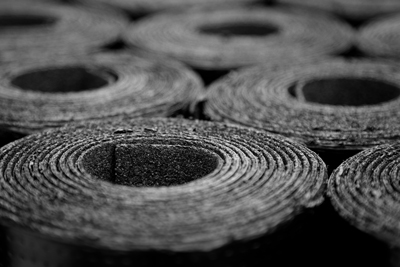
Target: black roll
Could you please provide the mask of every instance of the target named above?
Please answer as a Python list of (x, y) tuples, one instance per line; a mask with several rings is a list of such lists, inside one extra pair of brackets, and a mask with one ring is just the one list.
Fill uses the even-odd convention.
[(351, 45), (353, 33), (349, 26), (327, 15), (303, 10), (257, 7), (242, 7), (238, 8), (200, 10), (182, 13), (164, 13), (145, 18), (130, 27), (125, 34), (125, 40), (136, 48), (140, 48), (148, 52), (180, 60), (197, 69), (208, 70), (228, 70), (240, 67), (287, 58), (297, 59), (301, 57), (319, 57), (344, 51)]
[(0, 3), (0, 62), (8, 61), (20, 56), (22, 54), (34, 54), (38, 57), (42, 54), (51, 51), (59, 53), (66, 53), (66, 51), (86, 51), (91, 50), (114, 41), (119, 38), (121, 33), (127, 24), (127, 18), (118, 13), (104, 10), (99, 8), (79, 7), (58, 3), (26, 1), (2, 0)]
[(285, 64), (272, 69), (270, 65), (259, 66), (247, 69), (234, 73), (210, 86), (207, 93), (205, 111), (210, 118), (217, 121), (227, 121), (262, 129), (289, 137), (306, 144), (310, 148), (318, 152), (324, 158), (332, 170), (346, 158), (363, 149), (399, 139), (400, 125), (398, 119), (400, 115), (400, 65), (394, 62), (384, 61), (360, 60), (347, 61), (335, 59), (311, 63), (299, 63), (292, 66)]
[[(382, 258), (381, 266), (388, 266), (391, 261), (391, 266), (399, 266), (400, 230), (398, 222), (399, 220), (399, 193), (400, 189), (398, 184), (400, 155), (400, 142), (378, 146), (364, 151), (347, 160), (337, 168), (331, 176), (329, 182), (329, 196), (333, 206), (343, 219), (353, 226), (362, 231), (385, 243), (392, 253), (390, 261), (389, 255), (384, 255), (388, 258)], [(376, 251), (373, 253), (380, 253)]]
[[(94, 124), (89, 123), (72, 125), (28, 136), (0, 149), (0, 221), (6, 241), (3, 250), (8, 252), (7, 261), (10, 267), (21, 266), (22, 262), (53, 266), (65, 261), (64, 266), (187, 266), (256, 266), (273, 262), (274, 258), (283, 263), (294, 251), (303, 249), (311, 237), (298, 235), (299, 225), (308, 225), (309, 213), (322, 203), (327, 174), (324, 163), (317, 155), (303, 146), (286, 139), (249, 128), (209, 122), (172, 119), (152, 119), (116, 120)], [(42, 246), (46, 247), (50, 256), (42, 252)]]
[(122, 116), (130, 117), (169, 116), (191, 104), (203, 90), (203, 86), (198, 76), (179, 63), (171, 61), (166, 62), (142, 57), (127, 53), (115, 53), (73, 54), (57, 57), (26, 59), (2, 65), (0, 69), (0, 101), (2, 108), (0, 112), (0, 125), (2, 130), (25, 134), (53, 127), (57, 127), (71, 121), (98, 120), (109, 117)]
[(395, 0), (382, 0), (378, 1), (374, 0), (276, 0), (277, 3), (280, 3), (314, 8), (323, 10), (331, 12), (351, 20), (360, 21), (372, 18), (373, 17), (385, 14), (394, 13), (400, 11), (400, 5), (399, 1)]
[(368, 55), (374, 57), (382, 57), (396, 59), (400, 58), (400, 38), (398, 33), (398, 29), (400, 26), (400, 15), (392, 15), (390, 16), (383, 16), (371, 21), (363, 27), (359, 31), (357, 39), (357, 44), (358, 48)]

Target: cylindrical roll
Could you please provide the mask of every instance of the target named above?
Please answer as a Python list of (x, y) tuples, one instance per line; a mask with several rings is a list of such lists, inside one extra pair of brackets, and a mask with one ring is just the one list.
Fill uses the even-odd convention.
[(372, 21), (360, 29), (357, 40), (357, 46), (365, 53), (371, 56), (387, 57), (392, 58), (400, 58), (400, 36), (398, 32), (400, 25), (400, 15), (392, 15), (390, 16), (382, 17)]
[(203, 11), (196, 11), (181, 13), (165, 13), (146, 18), (131, 26), (125, 34), (126, 41), (135, 46), (153, 53), (178, 59), (198, 69), (214, 70), (229, 69), (278, 59), (282, 57), (290, 57), (294, 58), (310, 56), (318, 56), (340, 52), (348, 48), (351, 42), (353, 33), (350, 27), (330, 17), (321, 14), (291, 9), (271, 9), (260, 7), (241, 7), (243, 8), (218, 9)]
[(105, 0), (71, 0), (81, 4), (98, 5), (118, 8), (119, 9), (125, 10), (134, 14), (147, 14), (163, 10), (172, 10), (192, 8), (201, 8), (205, 7), (210, 8), (214, 6), (223, 6), (234, 5), (251, 4), (264, 1), (256, 0), (115, 0), (111, 1)]
[(112, 13), (99, 8), (77, 7), (47, 2), (38, 2), (22, 0), (17, 1), (11, 0), (2, 0), (0, 3), (0, 59), (10, 54), (17, 57), (21, 53), (38, 53), (52, 50), (56, 51), (85, 50), (89, 49), (109, 43), (117, 39), (127, 24), (126, 18), (116, 13)]
[(322, 153), (327, 153), (330, 160), (343, 159), (340, 155), (344, 153), (348, 155), (365, 148), (395, 140), (400, 138), (400, 65), (394, 62), (359, 60), (348, 61), (332, 59), (324, 61), (289, 66), (285, 64), (272, 70), (270, 66), (261, 66), (251, 68), (234, 73), (210, 86), (208, 90), (207, 101), (205, 108), (205, 113), (214, 120), (228, 121), (258, 128), (290, 137), (304, 143), (309, 147)]
[(0, 125), (2, 129), (20, 133), (29, 133), (51, 127), (58, 127), (68, 122), (119, 116), (135, 117), (144, 116), (168, 116), (185, 107), (195, 100), (203, 90), (203, 86), (198, 76), (180, 64), (172, 61), (166, 62), (137, 56), (127, 53), (98, 53), (89, 55), (78, 54), (61, 57), (50, 57), (22, 60), (0, 66)]
[(333, 206), (336, 210), (344, 219), (357, 228), (387, 243), (393, 249), (392, 262), (393, 266), (400, 266), (399, 256), (400, 242), (400, 229), (399, 224), (400, 216), (398, 203), (400, 202), (399, 193), (400, 189), (398, 180), (400, 167), (400, 142), (378, 146), (364, 151), (347, 160), (337, 168), (331, 176), (329, 182), (329, 195)]
[(400, 11), (400, 2), (396, 0), (382, 0), (378, 1), (374, 0), (274, 0), (278, 3), (280, 3), (310, 7), (332, 12), (349, 19), (354, 20), (361, 20), (368, 19), (372, 17), (384, 14), (397, 12)]
[[(6, 240), (3, 250), (7, 251), (10, 267), (19, 266), (23, 260), (28, 263), (35, 261), (38, 266), (44, 266), (44, 260), (51, 267), (63, 262), (69, 266), (257, 266), (269, 262), (278, 248), (284, 261), (292, 251), (287, 248), (295, 244), (298, 251), (307, 243), (307, 239), (296, 240), (296, 227), (305, 222), (305, 216), (322, 202), (327, 175), (324, 163), (317, 155), (303, 146), (283, 138), (252, 129), (210, 122), (175, 119), (146, 119), (105, 121), (97, 124), (78, 124), (30, 135), (0, 149), (0, 220)], [(41, 246), (47, 246), (47, 257)]]

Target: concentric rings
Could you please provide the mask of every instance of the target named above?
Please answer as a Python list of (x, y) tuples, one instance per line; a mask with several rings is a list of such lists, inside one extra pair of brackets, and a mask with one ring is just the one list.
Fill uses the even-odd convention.
[(261, 7), (241, 7), (243, 8), (218, 9), (180, 13), (165, 13), (146, 18), (131, 26), (125, 34), (126, 41), (135, 46), (153, 53), (178, 59), (196, 68), (209, 70), (230, 69), (275, 60), (286, 57), (295, 59), (301, 57), (317, 57), (322, 55), (338, 53), (348, 48), (351, 44), (353, 33), (349, 26), (325, 15), (292, 9), (269, 9)]
[(400, 65), (394, 62), (362, 60), (347, 61), (332, 59), (330, 60), (289, 66), (285, 64), (272, 70), (268, 65), (251, 68), (234, 73), (209, 87), (205, 112), (214, 120), (228, 121), (263, 129), (274, 133), (278, 133), (305, 143), (308, 147), (332, 150), (358, 150), (399, 139), (400, 125), (398, 119), (400, 115)]
[(400, 43), (400, 37), (398, 33), (398, 29), (400, 26), (400, 15), (392, 15), (390, 16), (382, 17), (372, 21), (360, 29), (357, 40), (357, 46), (364, 52), (368, 55), (373, 56), (387, 57), (394, 58), (399, 58), (400, 51), (399, 47)]
[(118, 13), (110, 12), (97, 8), (77, 7), (59, 3), (5, 0), (0, 2), (0, 58), (18, 57), (19, 53), (41, 53), (51, 51), (79, 51), (86, 50), (109, 43), (117, 39), (127, 24), (127, 19)]
[(291, 4), (308, 7), (316, 8), (332, 12), (342, 16), (349, 19), (358, 20), (368, 19), (372, 17), (384, 14), (392, 13), (400, 11), (400, 3), (396, 0), (384, 0), (380, 1), (370, 0), (277, 0), (278, 3)]
[(398, 180), (400, 167), (400, 142), (378, 146), (364, 151), (347, 160), (334, 171), (329, 180), (329, 196), (334, 207), (341, 216), (350, 223), (359, 229), (372, 235), (379, 239), (384, 241), (392, 247), (398, 249), (400, 246), (400, 230), (398, 222), (400, 218), (398, 204), (400, 200)]
[(0, 71), (0, 104), (2, 108), (0, 112), (0, 125), (3, 130), (11, 130), (18, 133), (29, 133), (47, 128), (60, 126), (68, 122), (119, 116), (135, 117), (168, 116), (185, 107), (197, 98), (203, 90), (203, 85), (197, 75), (180, 64), (171, 61), (167, 62), (145, 58), (126, 53), (99, 53), (87, 55), (73, 54), (52, 58), (41, 58), (20, 60), (9, 64), (3, 64)]
[[(7, 228), (6, 234), (13, 237), (19, 228), (45, 240), (51, 240), (95, 250), (99, 262), (113, 261), (124, 259), (137, 261), (140, 266), (142, 258), (146, 258), (151, 264), (166, 264), (163, 257), (177, 259), (182, 255), (195, 258), (197, 264), (208, 262), (216, 267), (221, 261), (230, 266), (242, 266), (249, 259), (247, 252), (254, 250), (249, 244), (263, 246), (263, 237), (274, 247), (273, 234), (279, 232), (280, 239), (306, 210), (316, 207), (322, 202), (326, 176), (325, 165), (317, 155), (304, 147), (281, 137), (251, 129), (210, 122), (173, 119), (138, 119), (108, 121), (97, 124), (77, 124), (29, 136), (1, 148), (0, 157), (0, 222)], [(168, 180), (171, 174), (178, 180), (168, 186), (151, 182)], [(133, 182), (133, 186), (128, 186), (122, 180), (137, 181), (138, 179), (150, 183), (145, 185)], [(12, 237), (8, 248), (14, 248), (11, 244), (15, 241)], [(262, 255), (268, 254), (268, 250), (260, 250)]]

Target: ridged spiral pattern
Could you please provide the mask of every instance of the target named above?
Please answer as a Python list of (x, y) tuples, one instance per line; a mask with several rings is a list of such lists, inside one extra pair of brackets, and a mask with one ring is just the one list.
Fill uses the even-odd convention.
[(0, 125), (2, 129), (6, 129), (21, 133), (30, 133), (47, 128), (60, 126), (68, 122), (119, 116), (135, 117), (168, 116), (185, 107), (197, 98), (199, 94), (203, 92), (203, 86), (200, 78), (186, 67), (172, 61), (166, 62), (133, 55), (129, 53), (115, 53), (73, 54), (52, 58), (35, 59), (15, 61), (9, 64), (3, 64), (0, 70), (0, 104), (2, 108), (0, 112)]
[[(237, 241), (243, 242), (279, 231), (284, 224), (289, 222), (306, 209), (316, 207), (322, 202), (326, 176), (325, 165), (317, 155), (303, 146), (282, 138), (251, 129), (210, 122), (173, 119), (156, 119), (117, 120), (94, 124), (77, 124), (29, 136), (2, 147), (0, 155), (0, 221), (3, 226), (25, 230), (66, 243), (90, 246), (100, 249), (118, 251), (169, 251), (173, 252), (202, 251), (206, 252)], [(150, 156), (152, 165), (161, 154), (188, 149), (191, 154), (200, 154), (193, 167), (203, 167), (205, 162), (215, 162), (212, 170), (196, 180), (174, 186), (134, 187), (114, 184), (97, 173), (105, 174), (104, 168), (110, 167), (107, 156), (116, 156), (115, 172), (119, 172), (119, 158), (127, 158), (138, 149), (149, 150), (137, 158)], [(169, 167), (177, 171), (185, 160), (181, 159)], [(145, 178), (150, 181), (158, 178), (154, 175), (149, 175)], [(187, 168), (181, 172), (191, 172)]]
[(206, 97), (205, 113), (215, 121), (227, 121), (263, 129), (267, 131), (284, 135), (304, 143), (309, 147), (314, 148), (348, 150), (357, 150), (399, 139), (400, 125), (398, 119), (400, 115), (400, 67), (398, 63), (386, 61), (358, 60), (349, 61), (334, 59), (311, 63), (299, 63), (292, 66), (285, 64), (271, 68), (271, 64), (249, 68), (233, 73), (210, 86)]
[(120, 35), (128, 23), (126, 18), (120, 14), (103, 9), (92, 7), (80, 7), (58, 3), (20, 0), (16, 1), (12, 0), (1, 0), (0, 5), (0, 61), (7, 61), (18, 57), (22, 54), (35, 54), (39, 57), (46, 52), (53, 51), (59, 53), (70, 51), (86, 51), (105, 44), (115, 41)]
[(315, 8), (335, 13), (349, 19), (359, 20), (368, 19), (372, 17), (385, 14), (398, 12), (400, 9), (400, 5), (399, 1), (395, 0), (383, 0), (379, 1), (373, 0), (277, 0), (278, 3), (282, 3), (287, 4)]
[(338, 53), (348, 48), (351, 44), (353, 33), (350, 27), (333, 18), (314, 12), (307, 12), (303, 10), (254, 7), (243, 7), (241, 8), (218, 9), (180, 13), (164, 13), (146, 18), (129, 27), (125, 35), (125, 40), (136, 47), (141, 48), (152, 53), (175, 58), (199, 69), (230, 69), (274, 60), (284, 57), (290, 57), (294, 59), (301, 57), (315, 57), (328, 54)]
[(329, 182), (329, 196), (334, 207), (340, 215), (350, 223), (361, 230), (368, 233), (398, 249), (400, 246), (400, 230), (398, 222), (400, 218), (398, 204), (400, 200), (399, 194), (400, 190), (398, 183), (399, 172), (400, 168), (400, 142), (391, 144), (387, 144), (375, 147), (364, 151), (347, 160), (338, 167), (331, 176)]
[(400, 15), (390, 15), (381, 17), (370, 22), (360, 29), (357, 39), (357, 44), (358, 48), (368, 55), (373, 56), (385, 57), (390, 58), (399, 58), (400, 50), (399, 48), (400, 44), (400, 37), (398, 33), (398, 29), (400, 26)]

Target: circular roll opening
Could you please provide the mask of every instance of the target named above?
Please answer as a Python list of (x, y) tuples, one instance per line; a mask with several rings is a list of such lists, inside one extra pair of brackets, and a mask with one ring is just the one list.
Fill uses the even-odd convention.
[(78, 66), (73, 66), (71, 67), (37, 70), (26, 73), (13, 78), (10, 83), (16, 87), (26, 90), (45, 92), (50, 92), (54, 93), (59, 92), (76, 92), (97, 89), (105, 86), (113, 82), (117, 79), (117, 76), (109, 71), (102, 69), (87, 68)]
[(329, 105), (356, 106), (373, 105), (383, 103), (397, 98), (400, 94), (400, 88), (385, 82), (376, 80), (356, 78), (329, 78), (325, 79), (321, 79), (308, 82), (300, 89), (305, 101), (309, 102)]
[(215, 170), (218, 164), (218, 157), (204, 149), (200, 148), (178, 145), (148, 145), (123, 144), (119, 145), (104, 145), (93, 150), (86, 154), (83, 160), (83, 165), (86, 171), (95, 176), (99, 179), (111, 182), (115, 184), (138, 187), (149, 187), (174, 186), (184, 184), (195, 180), (205, 176)]
[(200, 28), (200, 32), (204, 34), (214, 35), (229, 36), (264, 36), (274, 34), (278, 32), (278, 28), (275, 25), (256, 23), (249, 22), (247, 23), (232, 23), (220, 25), (210, 25), (204, 26)]
[(54, 23), (56, 19), (48, 16), (39, 15), (25, 14), (16, 14), (12, 15), (8, 14), (1, 14), (0, 17), (0, 29), (2, 28), (13, 27), (21, 27), (42, 26), (49, 25)]

